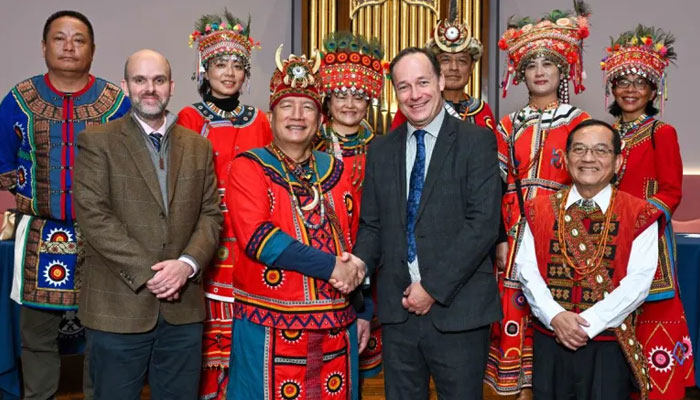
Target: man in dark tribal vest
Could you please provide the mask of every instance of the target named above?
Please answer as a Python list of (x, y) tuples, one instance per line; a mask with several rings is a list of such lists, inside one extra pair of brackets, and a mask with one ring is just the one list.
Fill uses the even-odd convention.
[(519, 280), (535, 318), (533, 381), (534, 399), (613, 399), (628, 398), (632, 392), (639, 391), (640, 399), (648, 398), (650, 386), (646, 361), (636, 335), (635, 322), (637, 310), (648, 294), (658, 259), (658, 236), (665, 222), (660, 211), (647, 202), (618, 190), (611, 182), (622, 162), (620, 137), (609, 124), (596, 120), (587, 120), (576, 126), (568, 136), (566, 147), (566, 163), (574, 185), (549, 195), (538, 196), (526, 203), (527, 224), (521, 246), (515, 261)]
[[(130, 103), (118, 87), (89, 73), (95, 50), (93, 27), (83, 14), (73, 11), (59, 11), (50, 16), (44, 25), (42, 49), (48, 72), (20, 82), (5, 97), (0, 106), (0, 190), (8, 190), (15, 194), (17, 209), (21, 215), (17, 220), (14, 274), (11, 298), (22, 306), (20, 314), (22, 346), (21, 355), (25, 399), (51, 399), (58, 389), (60, 364), (57, 341), (63, 313), (76, 310), (80, 275), (77, 266), (82, 260), (82, 242), (73, 207), (73, 166), (77, 151), (74, 145), (80, 132), (90, 125), (101, 124), (120, 117), (129, 110)], [(87, 399), (92, 397), (86, 373), (84, 385)]]

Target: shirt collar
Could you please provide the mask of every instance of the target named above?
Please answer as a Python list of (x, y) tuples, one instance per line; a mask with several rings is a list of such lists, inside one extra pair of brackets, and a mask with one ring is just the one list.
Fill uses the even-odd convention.
[[(446, 112), (443, 104), (441, 107), (439, 112), (429, 124), (422, 129), (434, 137), (437, 138), (439, 132), (443, 122)], [(417, 129), (410, 124), (410, 122), (407, 122), (407, 131), (408, 135), (407, 138), (410, 138)]]
[[(609, 205), (612, 192), (612, 188), (610, 184), (609, 184), (595, 195), (592, 199), (598, 206), (603, 214), (606, 212)], [(577, 189), (575, 183), (571, 189), (568, 196), (566, 203), (566, 207), (567, 209), (574, 203), (583, 198), (579, 193)]]
[(165, 137), (167, 130), (167, 119), (168, 118), (164, 117), (162, 125), (158, 129), (154, 129), (140, 118), (135, 112), (133, 115), (136, 120), (140, 125), (145, 133), (149, 134), (154, 133), (158, 133)]

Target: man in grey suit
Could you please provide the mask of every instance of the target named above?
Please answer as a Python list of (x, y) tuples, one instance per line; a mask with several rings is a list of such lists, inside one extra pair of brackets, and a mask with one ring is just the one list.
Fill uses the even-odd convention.
[(189, 130), (176, 125), (176, 116), (165, 110), (173, 88), (169, 63), (162, 55), (150, 50), (141, 50), (128, 58), (122, 87), (132, 100), (132, 113), (115, 121), (88, 129), (79, 136), (75, 175), (75, 197), (77, 217), (87, 242), (79, 315), (87, 329), (90, 369), (97, 399), (138, 399), (147, 373), (153, 399), (193, 399), (197, 397), (201, 360), (202, 326), (205, 312), (201, 273), (213, 255), (218, 241), (222, 220), (216, 188), (212, 148), (208, 140)]
[(376, 139), (369, 153), (358, 237), (353, 252), (367, 263), (370, 277), (376, 269), (378, 316), (383, 325), (383, 354), (385, 366), (385, 387), (387, 399), (429, 399), (429, 376), (434, 378), (439, 399), (477, 399), (482, 397), (482, 383), (488, 349), (489, 324), (501, 318), (498, 290), (489, 251), (498, 236), (501, 185), (498, 174), (496, 142), (493, 132), (446, 115), (441, 94), (445, 82), (433, 54), (418, 48), (406, 48), (391, 61), (390, 71), (399, 106), (408, 121), (389, 134)]

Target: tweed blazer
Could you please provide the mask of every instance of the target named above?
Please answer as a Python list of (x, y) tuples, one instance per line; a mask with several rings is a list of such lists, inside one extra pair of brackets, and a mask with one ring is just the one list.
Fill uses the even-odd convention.
[[(496, 142), (493, 131), (445, 115), (430, 161), (416, 219), (415, 233), (422, 287), (436, 300), (427, 316), (440, 331), (446, 332), (466, 330), (484, 326), (501, 318), (501, 309), (496, 278), (489, 253), (498, 235), (501, 190), (497, 161)], [(378, 319), (385, 324), (405, 322), (409, 314), (401, 305), (404, 290), (411, 284), (407, 260), (406, 217), (407, 186), (406, 181), (406, 155), (407, 127), (405, 122), (395, 130), (376, 139), (369, 149), (358, 235), (353, 253), (366, 262), (371, 276), (376, 271)]]
[[(134, 333), (148, 331), (154, 327), (160, 313), (171, 325), (202, 322), (205, 312), (201, 274), (215, 252), (223, 219), (220, 208), (213, 162), (213, 151), (209, 141), (189, 129), (173, 124), (168, 129), (169, 150), (167, 175), (168, 205), (166, 213), (156, 172), (140, 127), (130, 114), (112, 122), (90, 127), (78, 136), (74, 189), (77, 220), (85, 242), (85, 258), (82, 268), (82, 284), (79, 302), (79, 316), (83, 324), (89, 328), (116, 333)], [(181, 290), (179, 300), (171, 302), (157, 299), (144, 285), (155, 273), (149, 268), (160, 261), (179, 258), (183, 253), (192, 256), (200, 268), (196, 276), (190, 279)]]

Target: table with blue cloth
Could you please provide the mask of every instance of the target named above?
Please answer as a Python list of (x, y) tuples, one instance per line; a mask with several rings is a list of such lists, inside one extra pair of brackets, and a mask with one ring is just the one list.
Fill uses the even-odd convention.
[(0, 350), (0, 394), (0, 398), (9, 400), (14, 399), (19, 399), (20, 393), (20, 379), (19, 369), (20, 347), (19, 322), (20, 306), (10, 299), (10, 293), (12, 284), (14, 251), (14, 241), (0, 241)]
[(691, 338), (695, 363), (695, 375), (696, 385), (700, 386), (700, 358), (698, 352), (698, 340), (700, 337), (700, 235), (696, 234), (677, 234), (676, 239), (678, 266), (678, 280), (681, 294), (681, 298), (685, 311)]

